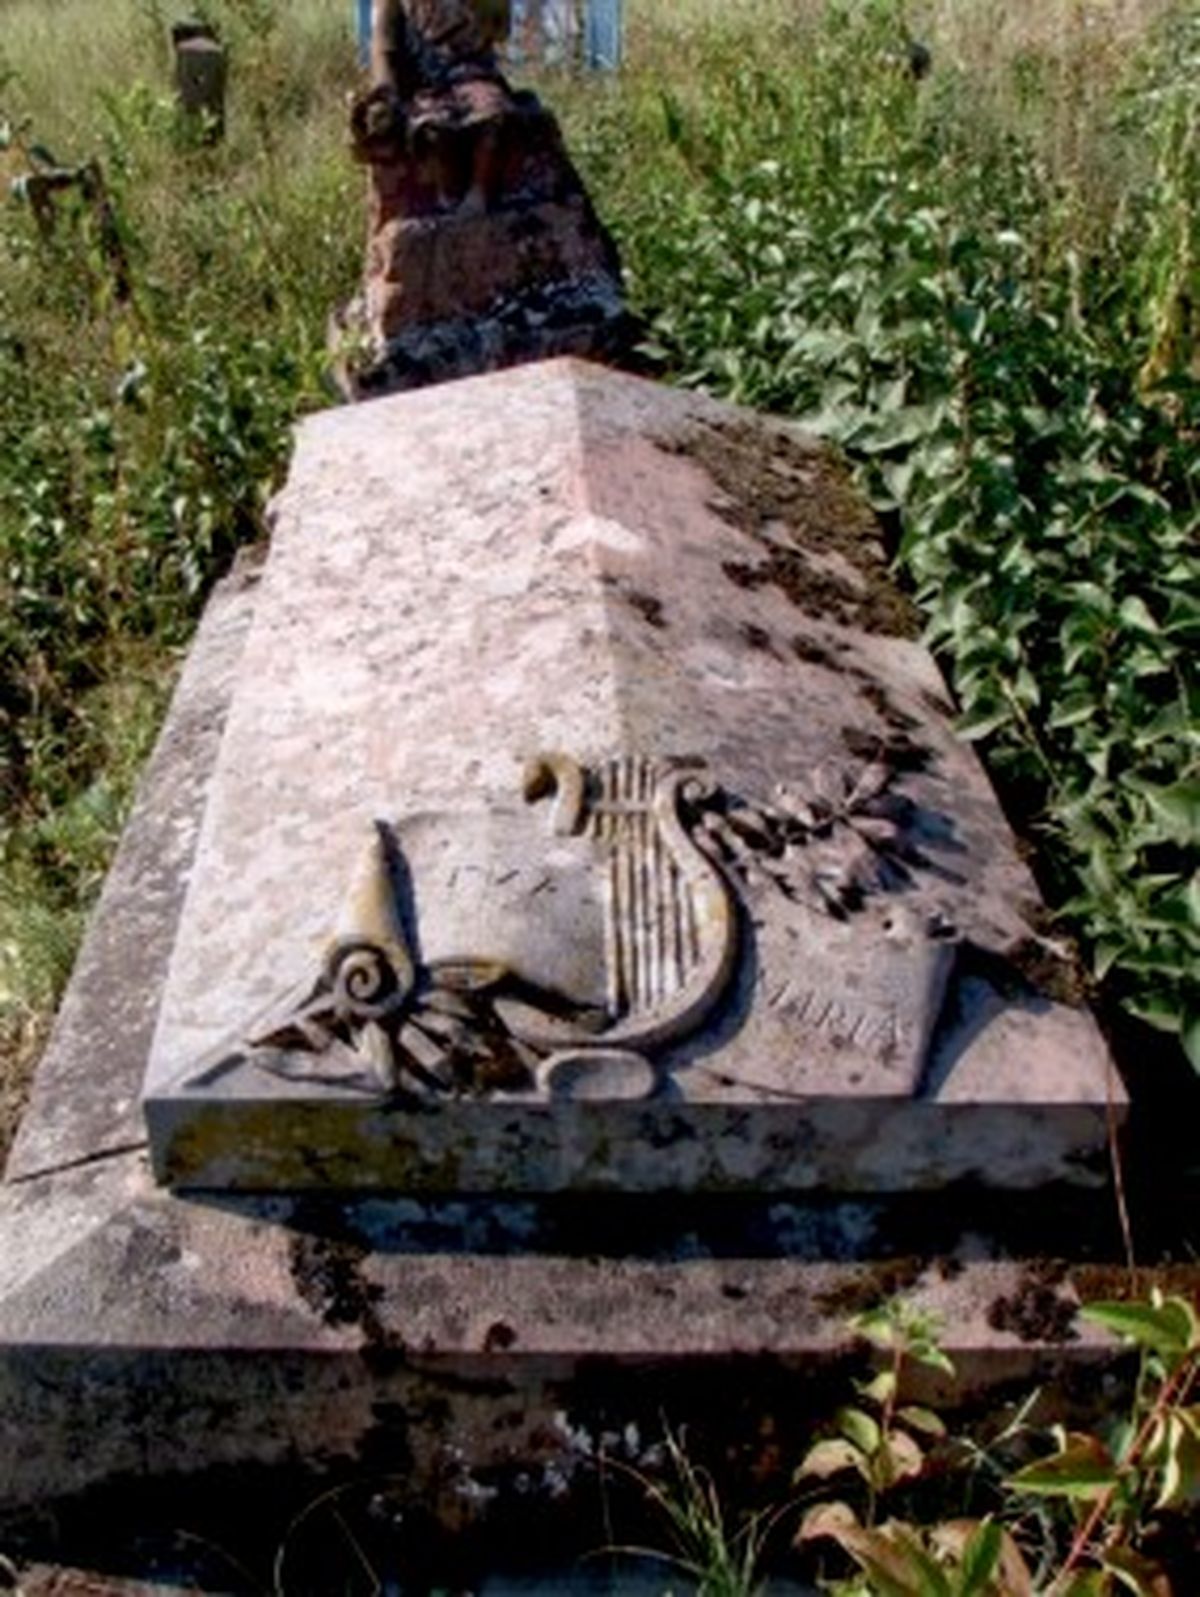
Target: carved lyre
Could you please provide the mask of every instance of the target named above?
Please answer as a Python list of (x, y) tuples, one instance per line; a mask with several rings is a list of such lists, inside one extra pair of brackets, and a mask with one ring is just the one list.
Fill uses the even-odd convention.
[(552, 827), (560, 835), (584, 835), (596, 846), (605, 874), (605, 951), (608, 1025), (587, 1030), (515, 1000), (502, 999), (496, 1005), (512, 1035), (539, 1049), (565, 1050), (604, 1047), (640, 1051), (653, 1049), (696, 1028), (722, 995), (733, 969), (737, 950), (736, 910), (723, 874), (692, 840), (685, 819), (686, 810), (711, 797), (708, 785), (692, 771), (663, 768), (645, 757), (617, 757), (587, 772), (567, 755), (541, 755), (526, 768), (525, 797), (530, 803), (553, 795)]

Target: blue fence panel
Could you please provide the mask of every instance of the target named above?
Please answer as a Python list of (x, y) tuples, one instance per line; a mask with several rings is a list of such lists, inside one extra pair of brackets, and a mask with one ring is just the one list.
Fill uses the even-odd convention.
[[(511, 0), (511, 16), (507, 54), (515, 62), (532, 58), (559, 65), (579, 61), (590, 70), (614, 70), (621, 64), (623, 49), (623, 0)], [(372, 0), (355, 0), (355, 25), (360, 65), (367, 67), (370, 62), (372, 23)]]
[(611, 70), (619, 66), (622, 56), (623, 0), (512, 0), (508, 52), (509, 59), (515, 62), (533, 59), (554, 65), (580, 64), (593, 70)]

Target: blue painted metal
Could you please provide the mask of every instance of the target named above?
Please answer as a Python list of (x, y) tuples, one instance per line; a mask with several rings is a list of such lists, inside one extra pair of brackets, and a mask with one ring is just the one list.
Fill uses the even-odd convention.
[(372, 28), (372, 0), (356, 0), (356, 32), (359, 63), (364, 68), (369, 66)]
[(619, 66), (622, 56), (623, 0), (512, 0), (508, 58), (517, 62), (531, 58), (550, 64), (562, 65), (577, 61), (590, 70), (611, 70)]

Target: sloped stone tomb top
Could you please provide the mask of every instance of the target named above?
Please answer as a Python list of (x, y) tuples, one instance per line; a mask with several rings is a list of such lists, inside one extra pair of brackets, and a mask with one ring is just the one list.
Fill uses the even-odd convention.
[[(1071, 969), (1032, 929), (1037, 896), (974, 753), (955, 736), (942, 682), (888, 576), (877, 530), (829, 453), (785, 426), (633, 378), (564, 360), (326, 413), (303, 423), (216, 765), (149, 1066), (144, 1098), (157, 1174), (175, 1185), (267, 1189), (892, 1188), (970, 1178), (1017, 1184), (1089, 1176), (1104, 1145), (1105, 1056), (1090, 1014), (1068, 1001)], [(1050, 986), (1029, 983), (1031, 956)]]

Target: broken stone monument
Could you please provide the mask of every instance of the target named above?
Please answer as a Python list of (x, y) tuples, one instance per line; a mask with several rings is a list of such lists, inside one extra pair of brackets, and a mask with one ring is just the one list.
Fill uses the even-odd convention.
[(352, 108), (352, 148), (369, 173), (368, 240), (363, 288), (334, 329), (338, 381), (350, 397), (361, 398), (559, 354), (615, 358), (630, 344), (632, 321), (624, 309), (618, 256), (565, 149), (556, 120), (531, 92), (513, 92), (498, 69), (493, 47), (504, 26), (503, 9), (465, 0), (376, 0), (373, 17), (372, 86)]
[(796, 1408), (793, 1379), (846, 1351), (845, 1313), (898, 1291), (940, 1318), (965, 1391), (1105, 1359), (1105, 1339), (1073, 1321), (1086, 1272), (1030, 1273), (989, 1223), (1030, 1212), (1040, 1253), (1074, 1244), (1105, 1175), (1108, 1106), (1124, 1102), (1066, 956), (1039, 936), (1036, 891), (902, 597), (890, 583), (877, 529), (830, 453), (789, 426), (575, 360), (562, 359), (332, 411), (304, 420), (262, 574), (242, 573), (214, 595), (83, 951), (0, 1191), (0, 1511), (11, 1516), (110, 1481), (215, 1483), (244, 1499), (246, 1470), (402, 1468), (414, 1492), (512, 1505), (494, 1481), (520, 1479), (540, 1510), (584, 1464), (579, 1435), (710, 1414), (714, 1376), (737, 1377), (731, 1428)]

